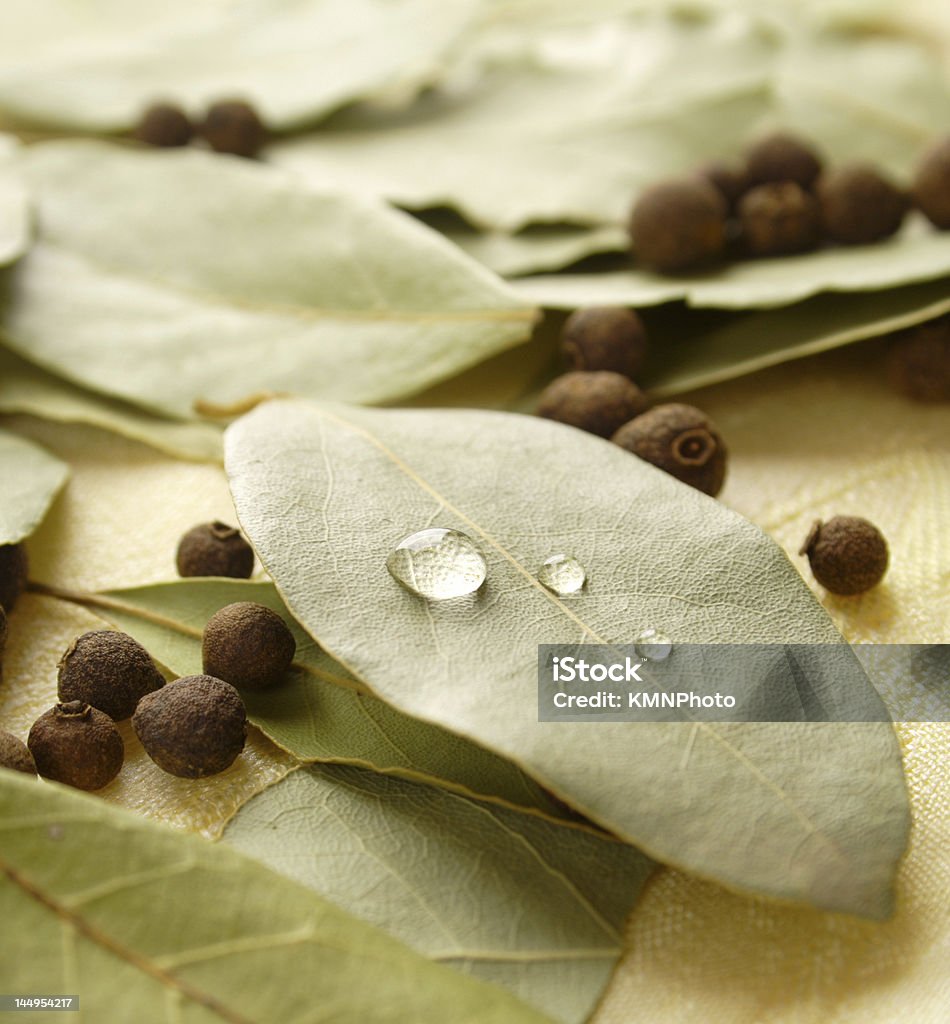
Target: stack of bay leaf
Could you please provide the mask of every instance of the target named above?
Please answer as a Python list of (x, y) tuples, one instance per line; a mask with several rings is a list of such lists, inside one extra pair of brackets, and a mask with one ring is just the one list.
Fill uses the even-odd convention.
[[(222, 604), (251, 598), (294, 619), (299, 657), (286, 687), (246, 697), (253, 728), (245, 754), (223, 775), (193, 783), (159, 773), (124, 725), (127, 759), (120, 778), (93, 798), (7, 776), (0, 777), (0, 915), (16, 923), (19, 947), (0, 959), (0, 992), (73, 991), (93, 1020), (209, 1015), (226, 1020), (610, 1021), (625, 1019), (631, 984), (644, 994), (644, 1021), (693, 1020), (714, 995), (723, 1021), (760, 1020), (766, 991), (774, 1020), (847, 1020), (851, 989), (809, 1002), (746, 963), (723, 995), (714, 964), (668, 981), (678, 948), (699, 963), (677, 900), (697, 897), (709, 919), (728, 913), (735, 943), (775, 930), (763, 963), (801, 955), (807, 977), (827, 941), (886, 951), (894, 926), (848, 919), (888, 917), (909, 828), (902, 746), (919, 836), (898, 886), (896, 958), (912, 965), (919, 930), (946, 941), (946, 918), (920, 894), (946, 877), (918, 860), (941, 826), (925, 768), (946, 739), (882, 725), (538, 725), (534, 668), (538, 642), (627, 641), (644, 626), (660, 627), (677, 641), (944, 640), (946, 557), (923, 543), (910, 571), (899, 525), (924, 521), (938, 533), (947, 466), (945, 410), (919, 410), (874, 385), (879, 348), (781, 367), (789, 359), (872, 338), (950, 310), (950, 239), (911, 219), (898, 238), (879, 246), (744, 263), (673, 281), (635, 271), (624, 255), (623, 221), (639, 187), (714, 157), (732, 157), (760, 129), (781, 125), (811, 137), (832, 160), (868, 159), (903, 181), (926, 144), (947, 131), (948, 81), (938, 48), (899, 23), (890, 5), (647, 4), (413, 0), (91, 3), (15, 0), (0, 8), (0, 108), (8, 134), (0, 154), (0, 413), (0, 543), (27, 542), (36, 589), (14, 608), (0, 691), (0, 725), (20, 735), (55, 698), (56, 658), (78, 632), (108, 622), (137, 636), (172, 676), (199, 671), (201, 627)], [(594, 437), (514, 413), (557, 368), (555, 311), (604, 301), (646, 308), (654, 348), (647, 386), (663, 395), (774, 368), (700, 393), (733, 448), (732, 487), (715, 503)], [(880, 478), (884, 465), (909, 508), (879, 500), (896, 556), (888, 589), (854, 605), (817, 601), (779, 547), (733, 507), (793, 549), (801, 522)], [(124, 139), (147, 102), (166, 96), (193, 111), (234, 93), (252, 100), (277, 136), (259, 164), (201, 152), (146, 152)], [(386, 554), (400, 537), (432, 521), (471, 533), (487, 555), (489, 582), (472, 603), (418, 603), (385, 573)], [(252, 582), (173, 580), (175, 540), (196, 521), (238, 516), (262, 563)], [(535, 568), (554, 551), (571, 550), (589, 571), (585, 593), (562, 601), (537, 586)], [(855, 432), (853, 411), (890, 428), (891, 448)], [(599, 1011), (631, 915), (627, 961)], [(860, 392), (845, 415), (828, 405), (845, 384)], [(815, 491), (790, 478), (819, 465), (825, 470)], [(924, 1021), (935, 1004), (907, 975)], [(828, 717), (842, 709), (829, 686)]]

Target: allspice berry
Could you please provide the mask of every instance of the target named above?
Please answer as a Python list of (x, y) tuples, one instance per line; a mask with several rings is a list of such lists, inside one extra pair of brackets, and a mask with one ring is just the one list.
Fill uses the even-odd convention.
[(727, 449), (715, 425), (700, 409), (679, 402), (660, 405), (622, 426), (612, 437), (613, 442), (691, 486), (711, 496), (717, 495), (721, 489), (726, 475)]
[(698, 168), (696, 172), (697, 176), (706, 181), (718, 190), (724, 201), (729, 212), (733, 212), (739, 200), (749, 187), (748, 176), (745, 167), (723, 161), (709, 161)]
[(122, 739), (114, 723), (106, 714), (79, 700), (58, 704), (43, 714), (33, 725), (28, 736), (28, 748), (34, 759), (38, 773), (45, 778), (90, 791), (103, 788), (116, 777), (123, 763), (124, 747)]
[(629, 232), (635, 258), (645, 266), (661, 272), (681, 271), (698, 265), (720, 254), (725, 244), (726, 203), (718, 189), (705, 180), (696, 177), (664, 181), (646, 189), (635, 203), (629, 220)]
[(568, 317), (563, 327), (561, 339), (562, 349), (572, 370), (587, 371), (612, 371), (634, 379), (643, 365), (648, 347), (646, 332), (641, 318), (633, 310), (623, 307), (605, 307), (580, 308)]
[(822, 161), (815, 149), (799, 137), (783, 132), (776, 132), (754, 142), (746, 151), (746, 176), (750, 186), (782, 182), (792, 182), (807, 190), (811, 188), (822, 170)]
[(246, 711), (238, 691), (228, 683), (207, 674), (181, 678), (143, 697), (132, 718), (132, 726), (149, 757), (166, 773), (185, 778), (200, 778), (216, 774), (228, 768), (244, 748), (247, 731)]
[(291, 665), (296, 649), (295, 639), (283, 618), (266, 606), (253, 602), (237, 602), (224, 607), (214, 614), (205, 626), (202, 644), (203, 669), (206, 674), (222, 679), (235, 686), (258, 689), (272, 687), (282, 682)]
[(252, 575), (254, 560), (253, 550), (238, 529), (218, 521), (196, 525), (183, 535), (177, 548), (176, 563), (179, 576), (187, 577), (214, 576), (247, 579)]
[(0, 767), (18, 771), (35, 776), (37, 773), (34, 759), (27, 746), (17, 737), (11, 733), (0, 729)]
[(912, 186), (913, 201), (934, 226), (942, 230), (950, 229), (950, 136), (942, 139), (926, 151), (918, 164)]
[(815, 248), (821, 239), (821, 211), (817, 199), (792, 181), (757, 186), (744, 195), (739, 204), (738, 211), (744, 243), (748, 251), (755, 256), (773, 256), (802, 252)]
[(116, 722), (129, 718), (144, 695), (163, 686), (166, 681), (143, 646), (127, 634), (113, 630), (89, 631), (76, 638), (60, 659), (58, 675), (58, 694), (60, 701), (80, 700), (107, 714)]
[(950, 402), (950, 317), (944, 316), (899, 333), (892, 341), (887, 357), (888, 375), (894, 387), (915, 400), (929, 402)]
[(10, 612), (13, 608), (19, 595), (26, 585), (28, 574), (28, 560), (25, 548), (21, 543), (10, 545), (0, 545), (0, 605), (6, 612)]
[(189, 118), (179, 106), (165, 102), (152, 104), (144, 112), (134, 131), (134, 136), (138, 141), (151, 146), (166, 148), (174, 148), (187, 146), (193, 137), (194, 128)]
[(821, 208), (823, 231), (833, 241), (848, 245), (870, 244), (890, 237), (900, 228), (908, 208), (907, 198), (901, 190), (870, 165), (855, 163), (830, 170), (819, 178), (816, 191)]
[(8, 636), (8, 625), (6, 613), (0, 605), (0, 678), (2, 678), (2, 673), (3, 659)]
[(644, 412), (650, 403), (645, 395), (627, 376), (611, 371), (573, 371), (560, 376), (550, 383), (541, 394), (537, 408), (537, 415), (573, 426), (605, 438), (610, 437), (620, 425)]
[(255, 109), (248, 103), (242, 100), (227, 100), (215, 103), (209, 108), (199, 130), (201, 136), (214, 151), (250, 158), (255, 157), (266, 140), (266, 131)]
[(866, 519), (853, 516), (836, 516), (826, 522), (816, 521), (798, 554), (807, 555), (814, 578), (831, 593), (848, 596), (863, 593), (878, 584), (887, 570), (889, 555), (886, 540), (878, 529)]

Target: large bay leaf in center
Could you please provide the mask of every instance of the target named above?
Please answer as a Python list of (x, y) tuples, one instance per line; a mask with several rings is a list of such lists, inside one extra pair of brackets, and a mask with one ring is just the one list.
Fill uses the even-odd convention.
[[(326, 650), (399, 709), (472, 738), (514, 760), (574, 807), (656, 857), (737, 887), (877, 917), (889, 913), (891, 880), (906, 841), (907, 807), (897, 743), (888, 723), (538, 723), (536, 671), (538, 643), (630, 642), (649, 625), (664, 630), (675, 642), (796, 643), (841, 641), (839, 635), (781, 549), (748, 521), (609, 443), (557, 424), (512, 414), (452, 411), (376, 411), (289, 401), (266, 404), (233, 425), (226, 436), (226, 463), (239, 518), (292, 612)], [(430, 603), (404, 590), (386, 571), (386, 556), (404, 535), (431, 525), (465, 530), (483, 550), (489, 567), (485, 587), (468, 598)], [(564, 550), (575, 555), (588, 570), (588, 587), (573, 599), (556, 597), (539, 585), (534, 574), (545, 557)]]

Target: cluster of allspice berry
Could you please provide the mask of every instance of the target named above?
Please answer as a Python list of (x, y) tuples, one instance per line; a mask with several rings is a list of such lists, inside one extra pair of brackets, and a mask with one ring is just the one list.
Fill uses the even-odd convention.
[(710, 162), (688, 176), (661, 181), (646, 189), (635, 202), (628, 224), (634, 256), (645, 267), (665, 274), (688, 271), (725, 256), (767, 257), (810, 251), (822, 244), (863, 245), (881, 241), (897, 233), (908, 211), (916, 206), (938, 230), (950, 229), (950, 137), (941, 140), (923, 155), (909, 191), (871, 165), (861, 161), (827, 169), (820, 154), (808, 142), (787, 133), (776, 133), (752, 143), (740, 163)]
[[(147, 755), (166, 773), (191, 780), (216, 774), (229, 768), (244, 748), (247, 734), (247, 713), (239, 689), (262, 689), (276, 686), (286, 678), (296, 652), (296, 640), (284, 619), (270, 608), (255, 602), (236, 602), (219, 609), (206, 623), (202, 637), (202, 673), (167, 681), (145, 648), (127, 633), (109, 629), (89, 631), (77, 637), (61, 657), (58, 668), (57, 703), (41, 715), (32, 726), (26, 744), (10, 733), (0, 731), (0, 765), (90, 791), (102, 789), (116, 778), (125, 760), (125, 745), (116, 723), (130, 719), (132, 728)], [(212, 522), (190, 530), (179, 543), (178, 560), (184, 575), (251, 575), (253, 551), (237, 530)], [(6, 638), (6, 618), (0, 611), (0, 655)], [(19, 580), (20, 560), (5, 556)], [(0, 584), (8, 584), (10, 574), (0, 570)]]
[(549, 383), (538, 400), (537, 415), (567, 424), (608, 439), (687, 484), (713, 497), (719, 493), (726, 478), (727, 449), (717, 427), (700, 409), (681, 403), (667, 403), (654, 406), (633, 380), (643, 366), (648, 350), (647, 334), (639, 314), (624, 307), (590, 307), (575, 311), (565, 322), (561, 338), (562, 349), (572, 369)]
[(266, 141), (268, 133), (254, 107), (243, 99), (228, 99), (211, 104), (202, 119), (195, 124), (179, 106), (169, 102), (155, 102), (144, 111), (134, 131), (134, 136), (140, 143), (163, 148), (178, 148), (188, 146), (194, 139), (200, 139), (214, 151), (249, 158), (255, 157)]

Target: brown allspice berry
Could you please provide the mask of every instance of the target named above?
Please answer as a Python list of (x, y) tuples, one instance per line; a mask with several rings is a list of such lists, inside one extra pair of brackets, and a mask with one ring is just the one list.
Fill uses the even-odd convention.
[(600, 306), (577, 309), (565, 322), (561, 336), (561, 346), (572, 370), (585, 371), (612, 371), (634, 379), (642, 367), (647, 353), (648, 345), (646, 331), (641, 318), (636, 312), (626, 307)]
[(112, 719), (104, 713), (81, 701), (71, 701), (58, 704), (46, 712), (33, 724), (28, 737), (28, 746), (35, 762), (38, 774), (46, 778), (88, 791), (101, 789), (114, 779), (121, 768), (124, 757), (123, 741)]
[(149, 757), (165, 772), (182, 778), (201, 778), (222, 772), (231, 765), (244, 748), (247, 731), (246, 709), (238, 692), (230, 683), (208, 675), (197, 675), (178, 679), (142, 698), (132, 718), (132, 726)]
[(7, 616), (3, 609), (2, 605), (0, 605), (0, 678), (2, 678), (2, 673), (3, 661), (9, 630)]
[(718, 189), (706, 180), (694, 177), (664, 181), (647, 188), (636, 201), (631, 214), (628, 227), (634, 255), (644, 266), (662, 272), (682, 271), (699, 265), (719, 255), (725, 246), (726, 204)]
[(927, 402), (950, 402), (950, 316), (944, 316), (899, 333), (892, 340), (887, 356), (888, 375), (894, 387), (915, 400)]
[(864, 518), (853, 516), (836, 516), (825, 522), (815, 521), (798, 554), (807, 555), (813, 576), (826, 590), (839, 595), (850, 596), (865, 592), (881, 581), (887, 569), (889, 556), (886, 540), (877, 527)]
[(163, 686), (166, 681), (143, 646), (129, 635), (115, 630), (88, 631), (76, 638), (60, 659), (58, 671), (58, 695), (61, 702), (79, 700), (91, 705), (117, 721), (129, 718), (144, 695)]
[(854, 163), (830, 170), (821, 176), (816, 187), (816, 193), (821, 207), (822, 223), (825, 234), (835, 242), (848, 245), (870, 244), (887, 238), (896, 233), (901, 226), (908, 208), (908, 201), (904, 192), (869, 164)]
[(821, 239), (821, 212), (819, 203), (813, 195), (791, 181), (757, 186), (744, 195), (738, 207), (743, 242), (748, 252), (755, 256), (771, 256), (798, 253), (815, 248)]
[(26, 551), (22, 544), (12, 544), (10, 545), (0, 545), (0, 605), (7, 613), (12, 610), (20, 594), (26, 585), (28, 574), (28, 559)]
[(33, 756), (26, 744), (13, 734), (5, 730), (0, 730), (0, 767), (9, 769), (36, 776), (37, 772)]
[(938, 141), (926, 151), (918, 163), (912, 185), (912, 194), (915, 205), (929, 219), (933, 225), (942, 230), (950, 229), (950, 135)]
[(213, 576), (246, 579), (251, 576), (254, 564), (254, 551), (238, 529), (218, 521), (197, 525), (186, 532), (179, 541), (176, 556), (176, 564), (179, 575), (183, 577)]
[(620, 425), (644, 412), (650, 406), (647, 397), (627, 376), (611, 371), (572, 371), (558, 377), (547, 386), (540, 396), (536, 411), (539, 416), (570, 425), (605, 438), (610, 437)]
[(696, 175), (710, 184), (720, 193), (726, 205), (728, 211), (733, 212), (742, 196), (749, 189), (749, 182), (747, 172), (744, 166), (719, 160), (713, 160), (702, 165), (696, 170)]
[(722, 438), (712, 421), (699, 409), (683, 403), (666, 403), (658, 406), (622, 426), (612, 437), (613, 442), (685, 483), (711, 496), (717, 495), (721, 489), (726, 475), (727, 450)]
[(816, 150), (803, 139), (785, 132), (775, 132), (753, 142), (746, 150), (746, 177), (750, 187), (769, 183), (792, 182), (806, 190), (811, 188), (821, 173), (822, 161)]
[(138, 141), (151, 146), (165, 148), (175, 148), (187, 146), (191, 141), (194, 134), (194, 127), (185, 112), (179, 106), (166, 102), (159, 102), (151, 105), (144, 112), (134, 130), (134, 136)]
[(281, 616), (266, 606), (253, 602), (236, 602), (222, 608), (211, 617), (205, 626), (202, 643), (203, 670), (206, 674), (225, 680), (234, 686), (256, 689), (272, 687), (283, 681), (291, 665), (296, 649), (294, 636)]
[(204, 120), (199, 127), (199, 134), (214, 151), (249, 158), (255, 157), (266, 140), (266, 130), (254, 107), (246, 101), (235, 99), (218, 101), (209, 107)]

